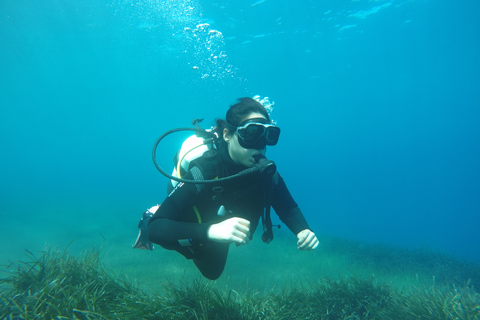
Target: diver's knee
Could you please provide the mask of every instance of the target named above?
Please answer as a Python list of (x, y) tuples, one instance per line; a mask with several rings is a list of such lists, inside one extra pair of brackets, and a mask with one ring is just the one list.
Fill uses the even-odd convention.
[(218, 264), (204, 261), (204, 259), (196, 259), (194, 258), (193, 260), (195, 264), (198, 269), (202, 274), (204, 277), (210, 280), (217, 280), (222, 274), (224, 270), (224, 264)]
[(221, 276), (223, 272), (223, 268), (220, 270), (210, 270), (200, 269), (199, 267), (199, 270), (205, 278), (209, 279), (210, 280), (216, 280)]

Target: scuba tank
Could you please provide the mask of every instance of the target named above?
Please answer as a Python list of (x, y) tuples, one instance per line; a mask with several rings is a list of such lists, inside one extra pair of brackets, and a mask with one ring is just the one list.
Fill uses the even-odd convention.
[[(174, 160), (175, 165), (172, 174), (173, 177), (181, 178), (189, 169), (190, 163), (194, 160), (202, 156), (206, 152), (213, 148), (213, 144), (205, 144), (204, 139), (196, 135), (192, 135), (185, 140), (182, 144), (181, 148), (177, 153)], [(179, 182), (173, 179), (170, 179), (173, 188), (175, 188)]]

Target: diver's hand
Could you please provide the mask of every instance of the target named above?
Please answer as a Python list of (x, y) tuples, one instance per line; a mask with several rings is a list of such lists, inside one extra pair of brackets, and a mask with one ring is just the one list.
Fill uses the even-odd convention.
[(208, 234), (208, 238), (213, 241), (217, 242), (230, 243), (234, 242), (238, 245), (246, 244), (249, 242), (250, 228), (250, 222), (247, 220), (242, 218), (234, 217), (213, 225), (209, 227)]
[(310, 230), (309, 229), (305, 229), (297, 234), (298, 241), (297, 244), (297, 248), (300, 250), (313, 250), (318, 246), (319, 242), (317, 238), (314, 233)]

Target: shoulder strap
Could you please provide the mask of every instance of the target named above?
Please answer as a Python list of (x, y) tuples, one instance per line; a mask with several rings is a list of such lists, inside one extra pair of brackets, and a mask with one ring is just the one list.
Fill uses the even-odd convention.
[[(196, 166), (195, 166), (191, 168), (190, 171), (192, 175), (194, 180), (198, 181), (203, 180), (205, 180), (201, 170)], [(205, 184), (195, 184), (197, 191), (197, 193), (199, 193), (205, 188)]]
[[(220, 176), (222, 171), (222, 166), (221, 162), (220, 157), (216, 150), (212, 149), (207, 151), (200, 157), (192, 161), (190, 165), (190, 171), (193, 167), (197, 167), (202, 175), (202, 180), (209, 180), (214, 179)], [(194, 177), (195, 180), (199, 180), (198, 179)]]

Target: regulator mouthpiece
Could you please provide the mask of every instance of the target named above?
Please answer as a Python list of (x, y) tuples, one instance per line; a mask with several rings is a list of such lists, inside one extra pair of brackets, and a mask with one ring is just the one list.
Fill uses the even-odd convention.
[(261, 174), (272, 175), (276, 172), (276, 166), (274, 162), (270, 160), (267, 159), (264, 155), (258, 154), (253, 156), (253, 157), (256, 162), (257, 163), (253, 166), (257, 168)]

